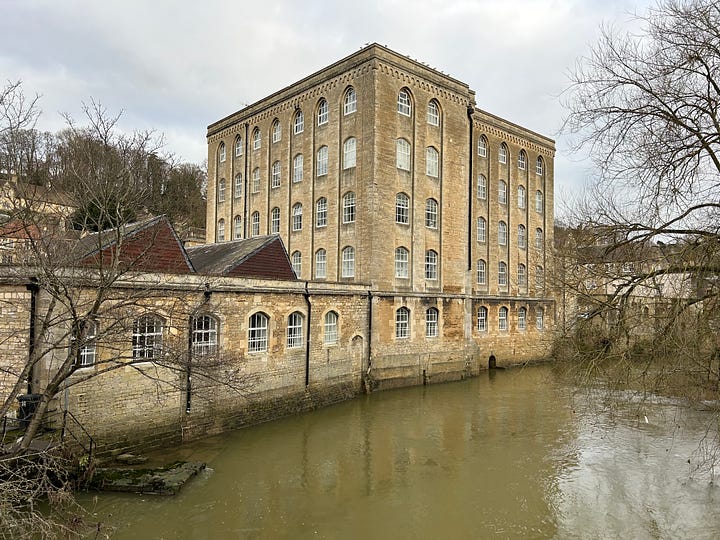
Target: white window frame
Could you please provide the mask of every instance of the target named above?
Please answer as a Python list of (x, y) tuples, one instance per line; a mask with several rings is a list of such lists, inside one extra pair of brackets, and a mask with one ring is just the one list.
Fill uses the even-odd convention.
[(272, 125), (272, 139), (271, 137), (272, 143), (276, 143), (280, 141), (281, 137), (282, 131), (280, 123), (278, 119), (275, 119)]
[(341, 277), (346, 278), (355, 278), (355, 251), (354, 247), (350, 246), (346, 246), (342, 251), (342, 266)]
[(251, 216), (251, 237), (255, 237), (260, 235), (260, 215), (258, 211), (254, 211)]
[(271, 188), (274, 189), (281, 187), (281, 167), (279, 159), (273, 163), (271, 167)]
[(538, 156), (536, 160), (536, 174), (542, 176), (544, 173), (544, 163), (542, 157)]
[(248, 328), (247, 339), (248, 353), (262, 353), (267, 351), (268, 347), (269, 317), (264, 312), (257, 312), (250, 316), (248, 320)]
[(507, 224), (503, 221), (498, 222), (498, 243), (501, 247), (507, 245)]
[(292, 253), (291, 258), (291, 264), (294, 272), (297, 278), (300, 278), (302, 270), (302, 253), (296, 250)]
[(538, 265), (537, 264), (535, 271), (535, 285), (537, 289), (540, 289), (544, 288), (544, 270), (542, 266)]
[(395, 217), (395, 222), (398, 224), (408, 225), (410, 222), (410, 199), (408, 195), (403, 192), (396, 194)]
[(191, 349), (193, 357), (197, 357), (215, 354), (218, 349), (218, 322), (216, 318), (207, 314), (203, 314), (191, 318)]
[(506, 143), (502, 143), (499, 148), (498, 159), (499, 163), (502, 164), (506, 164), (508, 159), (508, 147), (504, 144)]
[(233, 220), (233, 239), (238, 240), (242, 238), (243, 227), (242, 216), (236, 215)]
[(526, 266), (520, 262), (518, 265), (517, 276), (518, 286), (522, 288), (527, 287), (527, 273)]
[(435, 199), (431, 198), (426, 200), (425, 219), (425, 227), (432, 229), (437, 229), (438, 225), (438, 203)]
[(356, 92), (353, 87), (349, 87), (345, 93), (343, 107), (343, 112), (345, 116), (346, 116), (357, 111), (357, 97)]
[(304, 315), (297, 311), (292, 313), (288, 317), (286, 339), (286, 347), (290, 349), (301, 348), (304, 343), (304, 334), (303, 330), (304, 322)]
[(133, 328), (132, 343), (133, 361), (153, 361), (162, 357), (162, 353), (164, 326), (164, 320), (158, 316), (152, 315), (143, 315), (134, 321)]
[(487, 150), (488, 146), (487, 139), (483, 136), (482, 136), (478, 138), (478, 156), (485, 158), (487, 157)]
[(91, 320), (85, 320), (85, 336), (84, 343), (79, 349), (77, 355), (77, 368), (80, 369), (93, 367), (97, 360), (97, 338), (99, 325), (97, 321)]
[(480, 306), (477, 311), (477, 320), (476, 327), (478, 332), (487, 332), (488, 327), (487, 323), (488, 317), (488, 309), (484, 306)]
[(347, 192), (343, 197), (343, 223), (345, 224), (354, 223), (356, 218), (356, 198), (354, 192)]
[(335, 311), (329, 311), (324, 315), (323, 334), (323, 341), (325, 345), (333, 345), (338, 343), (339, 337), (338, 327), (339, 317)]
[(261, 135), (260, 130), (257, 126), (253, 131), (252, 134), (252, 138), (253, 150), (255, 151), (260, 149), (261, 147)]
[(535, 233), (535, 248), (539, 250), (543, 249), (544, 238), (543, 231), (541, 228), (536, 228)]
[(327, 275), (327, 254), (325, 249), (321, 248), (316, 251), (315, 258), (315, 279), (326, 279)]
[(507, 288), (508, 284), (507, 265), (503, 260), (498, 263), (498, 283), (499, 287), (503, 288)]
[(481, 200), (487, 200), (487, 179), (484, 174), (479, 174), (477, 182), (477, 198)]
[(518, 187), (517, 196), (517, 200), (518, 208), (523, 209), (527, 208), (526, 207), (526, 191), (524, 186), (520, 185)]
[(425, 334), (427, 338), (433, 338), (438, 337), (439, 333), (439, 311), (435, 307), (431, 307), (426, 310), (425, 317), (425, 324), (426, 332)]
[(293, 183), (297, 183), (302, 181), (304, 172), (303, 168), (304, 166), (304, 161), (303, 154), (297, 154), (293, 160)]
[(252, 192), (257, 194), (260, 190), (260, 171), (259, 167), (256, 167), (252, 172)]
[(526, 170), (527, 166), (527, 156), (524, 150), (521, 150), (519, 154), (518, 155), (518, 168), (521, 170)]
[(411, 147), (409, 142), (402, 138), (396, 139), (396, 167), (401, 170), (410, 171), (411, 165)]
[(318, 104), (317, 123), (318, 126), (324, 125), (328, 123), (329, 117), (329, 106), (327, 101), (323, 97)]
[(519, 331), (525, 331), (526, 327), (527, 311), (525, 307), (521, 307), (518, 311), (518, 324), (517, 326)]
[(479, 259), (476, 264), (476, 283), (479, 285), (487, 285), (487, 264), (484, 259)]
[(242, 197), (243, 187), (242, 179), (242, 175), (243, 174), (239, 173), (235, 175), (234, 190), (234, 198), (238, 199)]
[(281, 212), (279, 207), (274, 207), (271, 211), (271, 225), (270, 234), (280, 234), (280, 224)]
[(235, 141), (235, 157), (239, 157), (243, 155), (244, 148), (243, 147), (243, 142), (242, 137), (237, 137)]
[(218, 185), (218, 202), (224, 202), (226, 198), (226, 180), (223, 178), (219, 180)]
[(503, 180), (499, 180), (498, 187), (498, 204), (507, 204), (507, 183)]
[(298, 110), (294, 116), (293, 127), (293, 133), (296, 135), (304, 132), (304, 115), (302, 111)]
[(292, 208), (292, 230), (295, 232), (302, 230), (302, 220), (303, 208), (301, 203), (296, 203)]
[(327, 227), (327, 214), (328, 206), (326, 197), (320, 197), (316, 202), (316, 212), (315, 227), (318, 228)]
[(535, 313), (536, 329), (539, 330), (543, 330), (544, 328), (544, 308), (540, 307), (536, 307), (535, 309)]
[(503, 306), (498, 309), (498, 330), (504, 332), (508, 331), (508, 314), (509, 312), (507, 307)]
[(397, 109), (398, 113), (404, 116), (410, 117), (412, 113), (412, 103), (411, 99), (410, 94), (406, 89), (402, 89), (398, 94), (397, 103)]
[(354, 137), (350, 137), (344, 142), (343, 147), (343, 168), (344, 170), (356, 167), (356, 140)]
[(409, 251), (403, 245), (395, 249), (395, 278), (402, 279), (409, 279)]
[(517, 244), (519, 249), (526, 249), (527, 245), (526, 228), (523, 224), (519, 224), (517, 234)]
[(318, 177), (328, 175), (328, 146), (322, 146), (318, 149), (317, 154), (316, 169)]
[(225, 240), (225, 222), (224, 218), (222, 218), (218, 220), (217, 231), (217, 242), (224, 242)]
[(395, 339), (406, 339), (410, 337), (410, 311), (407, 307), (403, 306), (396, 310), (395, 323)]
[(226, 147), (224, 142), (221, 142), (218, 149), (219, 162), (223, 164), (226, 160)]
[(425, 256), (425, 280), (438, 280), (438, 253), (433, 250), (427, 250)]
[(484, 217), (478, 217), (476, 227), (477, 241), (480, 243), (485, 243), (487, 235), (487, 222)]
[(439, 152), (435, 148), (431, 146), (426, 148), (426, 172), (427, 176), (434, 178), (439, 178)]
[(427, 124), (435, 126), (439, 126), (440, 114), (439, 107), (438, 103), (434, 100), (430, 100), (428, 104), (427, 115)]
[(535, 208), (536, 212), (541, 213), (543, 213), (544, 207), (543, 192), (537, 189), (536, 193)]

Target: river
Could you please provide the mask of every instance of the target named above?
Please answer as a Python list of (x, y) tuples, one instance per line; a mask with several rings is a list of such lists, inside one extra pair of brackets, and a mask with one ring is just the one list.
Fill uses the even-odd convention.
[[(182, 459), (206, 461), (209, 468), (193, 480), (175, 497), (100, 494), (92, 509), (98, 520), (114, 524), (117, 539), (333, 539), (634, 538), (720, 538), (720, 491), (707, 468), (699, 468), (704, 456), (695, 452), (712, 415), (662, 403), (640, 407), (630, 399), (616, 406), (612, 415), (573, 395), (570, 389), (556, 382), (548, 366), (490, 372), (466, 381), (380, 392), (316, 411), (198, 441), (163, 453), (164, 460)], [(83, 503), (93, 505), (91, 495)]]

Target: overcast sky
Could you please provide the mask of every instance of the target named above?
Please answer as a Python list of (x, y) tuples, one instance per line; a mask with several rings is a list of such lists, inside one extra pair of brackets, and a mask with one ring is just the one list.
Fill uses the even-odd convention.
[(568, 154), (566, 139), (558, 133), (564, 112), (559, 100), (571, 68), (596, 40), (602, 22), (624, 27), (633, 11), (643, 12), (652, 0), (270, 0), (256, 1), (234, 0), (0, 0), (0, 82), (22, 80), (26, 93), (40, 94), (43, 113), (39, 128), (53, 131), (63, 128), (62, 111), (79, 119), (81, 103), (93, 97), (113, 112), (123, 111), (122, 129), (153, 129), (165, 134), (166, 149), (184, 161), (203, 162), (206, 158), (205, 134), (207, 125), (358, 50), (366, 43), (377, 42), (466, 82), (476, 91), (477, 106), (556, 140), (556, 199), (568, 197), (581, 188), (590, 172), (588, 163)]

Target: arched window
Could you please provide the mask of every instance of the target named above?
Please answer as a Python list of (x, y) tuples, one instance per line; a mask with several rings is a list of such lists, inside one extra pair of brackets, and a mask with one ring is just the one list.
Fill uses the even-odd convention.
[(542, 157), (539, 156), (536, 161), (536, 174), (542, 176), (544, 173), (544, 165)]
[(221, 142), (218, 149), (218, 159), (220, 163), (222, 163), (226, 161), (226, 147), (224, 142)]
[(257, 194), (260, 190), (260, 169), (257, 167), (253, 169), (252, 174), (252, 192)]
[(498, 225), (498, 244), (502, 246), (507, 245), (507, 226), (504, 221), (500, 221)]
[(504, 288), (507, 287), (508, 282), (507, 281), (507, 264), (501, 261), (498, 265), (498, 282), (499, 286)]
[(355, 249), (351, 246), (346, 246), (342, 251), (342, 267), (341, 276), (344, 278), (350, 278), (354, 277), (355, 273)]
[(476, 277), (477, 285), (486, 285), (487, 281), (486, 272), (486, 262), (481, 259), (477, 261)]
[(432, 229), (436, 229), (438, 221), (438, 202), (434, 199), (431, 198), (426, 200), (425, 221), (425, 226)]
[(522, 288), (527, 287), (527, 276), (526, 267), (523, 263), (518, 264), (517, 275), (518, 286)]
[(234, 217), (233, 224), (233, 240), (237, 240), (242, 238), (243, 227), (242, 216), (238, 215)]
[(218, 220), (217, 231), (217, 242), (224, 242), (225, 240), (225, 220), (221, 218), (221, 219)]
[(437, 280), (438, 276), (438, 253), (433, 250), (427, 250), (425, 256), (425, 279), (430, 280)]
[(243, 155), (243, 142), (242, 137), (238, 136), (235, 140), (235, 157), (239, 157)]
[(482, 217), (477, 217), (477, 241), (482, 243), (486, 242), (486, 220)]
[(498, 317), (498, 329), (501, 331), (508, 331), (508, 308), (503, 306), (504, 307), (500, 307)]
[(161, 357), (163, 337), (163, 329), (164, 323), (162, 319), (153, 315), (146, 315), (134, 320), (132, 341), (133, 353), (133, 359), (141, 361), (152, 361)]
[(327, 276), (327, 261), (326, 250), (321, 248), (316, 251), (315, 258), (315, 279), (325, 279)]
[(412, 108), (412, 104), (410, 94), (406, 89), (402, 89), (398, 94), (397, 107), (398, 113), (399, 113), (405, 116), (411, 116)]
[(304, 339), (303, 336), (303, 326), (304, 318), (301, 312), (293, 312), (288, 316), (287, 331), (287, 339), (286, 344), (287, 348), (298, 348), (303, 346)]
[(280, 141), (281, 139), (281, 126), (279, 120), (276, 118), (273, 122), (271, 131), (272, 135), (271, 137), (272, 143), (276, 143)]
[(536, 328), (539, 330), (543, 330), (544, 326), (544, 309), (541, 307), (537, 307), (535, 310), (535, 314)]
[(224, 202), (226, 197), (226, 181), (224, 178), (219, 180), (218, 185), (218, 202)]
[(280, 234), (280, 225), (281, 213), (279, 207), (274, 207), (271, 211), (271, 227), (270, 234)]
[(293, 183), (301, 182), (303, 179), (303, 162), (304, 162), (302, 154), (299, 154), (294, 157), (293, 162)]
[(251, 237), (255, 237), (260, 235), (260, 213), (256, 211), (251, 214)]
[(525, 186), (519, 185), (521, 186), (518, 186), (517, 196), (517, 200), (518, 208), (523, 209), (526, 207), (526, 191), (524, 187)]
[(521, 170), (526, 170), (527, 166), (527, 156), (524, 150), (521, 150), (519, 154), (518, 155), (518, 168)]
[(201, 356), (213, 354), (217, 352), (218, 344), (218, 323), (216, 319), (209, 315), (200, 315), (191, 318), (191, 348), (193, 356)]
[(355, 222), (356, 212), (356, 200), (354, 192), (347, 192), (343, 197), (343, 223), (347, 224)]
[(324, 197), (320, 197), (316, 202), (316, 222), (315, 224), (318, 228), (327, 226), (327, 199)]
[(333, 311), (329, 311), (324, 318), (324, 343), (329, 345), (330, 344), (334, 344), (338, 342), (338, 314)]
[(267, 351), (268, 341), (268, 326), (269, 319), (267, 315), (261, 312), (259, 312), (252, 315), (249, 320), (248, 331), (248, 352), (263, 352)]
[(483, 174), (478, 175), (477, 190), (477, 195), (478, 199), (485, 200), (487, 197), (487, 179)]
[(498, 157), (499, 163), (504, 164), (506, 164), (508, 160), (508, 149), (506, 144), (504, 142), (500, 145)]
[(525, 307), (521, 307), (518, 311), (518, 330), (522, 331), (526, 330), (526, 325), (527, 311)]
[(294, 251), (291, 257), (291, 261), (292, 267), (296, 277), (300, 278), (302, 269), (302, 255), (300, 251)]
[(395, 337), (401, 339), (409, 337), (410, 333), (410, 313), (409, 309), (405, 307), (402, 307), (396, 310), (395, 328)]
[(276, 161), (272, 164), (271, 171), (271, 186), (274, 190), (274, 188), (279, 188), (281, 184), (281, 170), (280, 161)]
[(398, 278), (405, 279), (409, 277), (409, 267), (408, 263), (409, 259), (409, 254), (408, 250), (404, 247), (398, 247), (395, 251), (395, 277)]
[(432, 100), (428, 103), (427, 114), (427, 120), (428, 124), (435, 126), (439, 126), (440, 114), (439, 106), (436, 100)]
[(506, 204), (507, 202), (507, 185), (505, 181), (501, 180), (500, 180), (498, 184), (498, 202), (501, 204)]
[(426, 310), (425, 317), (426, 337), (432, 338), (437, 337), (439, 333), (438, 331), (439, 311), (435, 308), (431, 307)]
[(518, 248), (521, 249), (526, 249), (526, 229), (524, 225), (520, 224), (519, 226), (518, 224), (517, 240)]
[(302, 230), (302, 219), (303, 209), (301, 203), (296, 203), (292, 208), (292, 231), (298, 231)]
[(541, 191), (537, 189), (536, 193), (535, 208), (536, 212), (541, 213), (543, 212), (543, 195)]
[(404, 193), (398, 193), (396, 196), (396, 223), (403, 224), (409, 224), (409, 197)]
[(304, 130), (304, 116), (302, 110), (297, 110), (294, 117), (293, 126), (293, 130), (294, 134), (301, 134)]
[(543, 249), (544, 240), (543, 237), (543, 232), (541, 228), (536, 228), (535, 233), (535, 248), (540, 250)]
[(259, 128), (255, 127), (252, 133), (252, 138), (253, 150), (259, 150), (261, 147), (261, 134)]
[(352, 113), (356, 112), (357, 102), (357, 98), (355, 90), (351, 86), (345, 92), (343, 108), (344, 115), (348, 115)]
[(439, 176), (439, 154), (437, 150), (433, 147), (428, 147), (426, 150), (426, 174), (431, 177), (436, 178)]
[(344, 142), (343, 147), (343, 169), (348, 169), (352, 168), (356, 166), (356, 140), (354, 137), (350, 137)]
[(322, 176), (327, 175), (328, 171), (328, 146), (322, 146), (318, 149), (317, 156), (316, 169), (318, 177)]
[(328, 103), (324, 98), (319, 101), (318, 105), (317, 114), (317, 125), (320, 126), (328, 123), (329, 111)]
[(544, 271), (542, 266), (538, 265), (539, 266), (536, 266), (535, 274), (536, 280), (536, 288), (541, 289), (544, 287)]
[(410, 143), (406, 140), (401, 138), (396, 140), (396, 165), (398, 169), (410, 171), (411, 157)]
[(478, 140), (478, 155), (483, 158), (487, 157), (488, 142), (485, 136), (481, 136)]
[(243, 188), (242, 179), (242, 174), (238, 173), (235, 177), (234, 190), (234, 196), (237, 200), (238, 199), (242, 197)]
[(477, 330), (480, 332), (487, 332), (487, 317), (488, 311), (486, 307), (482, 306), (477, 309)]

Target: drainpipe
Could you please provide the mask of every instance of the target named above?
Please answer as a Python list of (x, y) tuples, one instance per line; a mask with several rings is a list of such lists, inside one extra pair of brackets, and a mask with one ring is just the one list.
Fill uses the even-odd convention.
[(191, 410), (191, 364), (193, 355), (192, 338), (192, 331), (193, 333), (192, 324), (193, 319), (191, 316), (190, 321), (188, 328), (188, 362), (186, 368), (186, 407), (185, 411), (188, 415)]
[(369, 374), (371, 368), (372, 348), (372, 331), (373, 309), (373, 296), (372, 291), (368, 291), (368, 311), (367, 338), (368, 364), (366, 374)]
[(311, 305), (309, 297), (308, 282), (306, 281), (303, 295), (305, 300), (307, 313), (306, 338), (305, 353), (305, 383), (306, 389), (309, 385), (310, 354), (311, 338)]
[[(39, 293), (39, 285), (36, 277), (31, 277), (27, 289), (31, 295), (30, 301), (29, 340), (28, 353), (30, 362), (34, 361), (36, 330), (37, 300)], [(32, 381), (34, 368), (28, 372), (27, 387), (27, 393), (32, 394)]]
[(472, 119), (474, 112), (474, 108), (468, 105), (467, 110), (467, 114), (469, 122), (469, 159), (468, 163), (469, 167), (468, 200), (468, 213), (467, 250), (468, 263), (467, 268), (468, 271), (472, 270), (472, 239), (473, 221), (472, 212), (473, 190), (473, 153), (474, 149), (473, 140), (473, 123)]

